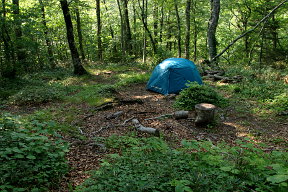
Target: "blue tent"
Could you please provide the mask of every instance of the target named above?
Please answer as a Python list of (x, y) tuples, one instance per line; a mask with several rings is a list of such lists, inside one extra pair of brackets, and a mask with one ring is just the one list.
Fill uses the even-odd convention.
[(173, 93), (178, 93), (183, 89), (187, 87), (186, 85), (189, 81), (191, 82), (195, 81), (199, 83), (199, 84), (203, 84), (202, 83), (201, 77), (197, 69), (195, 64), (191, 61), (186, 59), (180, 58), (168, 58), (161, 63), (157, 65), (153, 71), (149, 81), (148, 81), (147, 85), (147, 89), (153, 91), (160, 93), (165, 95)]

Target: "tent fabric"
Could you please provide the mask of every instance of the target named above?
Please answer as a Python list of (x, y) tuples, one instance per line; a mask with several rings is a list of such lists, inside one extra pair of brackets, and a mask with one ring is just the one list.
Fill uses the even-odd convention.
[(159, 64), (155, 67), (149, 80), (147, 84), (147, 90), (149, 90), (160, 93), (164, 95), (170, 94), (173, 93), (178, 93), (183, 89), (187, 87), (186, 83), (191, 82), (197, 82), (202, 85), (202, 80), (200, 75), (195, 64), (191, 61), (186, 59), (180, 58), (170, 58), (165, 60)]

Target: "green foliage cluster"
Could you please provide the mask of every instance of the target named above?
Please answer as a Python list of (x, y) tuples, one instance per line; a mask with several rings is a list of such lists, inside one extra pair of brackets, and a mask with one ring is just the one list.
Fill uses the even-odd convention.
[(17, 191), (22, 192), (27, 191), (47, 191), (48, 188), (57, 187), (61, 178), (68, 172), (68, 166), (65, 158), (65, 154), (68, 150), (68, 146), (62, 140), (55, 138), (56, 135), (49, 131), (49, 126), (54, 126), (50, 124), (40, 123), (38, 121), (26, 122), (14, 116), (7, 114), (0, 115), (0, 176), (1, 174), (0, 183), (0, 191), (6, 192), (11, 191)]
[(38, 104), (45, 103), (56, 100), (61, 100), (65, 94), (65, 92), (61, 89), (60, 88), (48, 85), (44, 85), (42, 86), (28, 86), (23, 89), (10, 97), (9, 96), (8, 102), (12, 104), (21, 105)]
[(194, 110), (195, 105), (201, 103), (208, 103), (216, 105), (220, 107), (227, 105), (227, 102), (224, 97), (220, 96), (213, 88), (208, 86), (209, 85), (200, 85), (197, 83), (193, 82), (189, 84), (188, 83), (188, 87), (181, 91), (174, 104), (174, 107), (177, 108), (187, 110)]
[(282, 94), (275, 96), (274, 99), (270, 100), (270, 102), (268, 106), (268, 108), (272, 109), (278, 112), (287, 111), (288, 111), (288, 93), (282, 93)]
[(115, 136), (110, 146), (119, 149), (120, 145), (124, 144), (129, 147), (123, 148), (121, 156), (117, 154), (113, 154), (103, 161), (101, 168), (93, 173), (91, 178), (87, 179), (76, 191), (104, 191), (102, 192), (119, 191), (128, 192), (137, 191), (170, 192), (174, 191), (178, 192), (231, 191), (287, 191), (288, 187), (288, 161), (282, 161), (288, 157), (287, 152), (274, 151), (269, 154), (260, 149), (259, 144), (257, 146), (251, 141), (238, 141), (236, 146), (230, 147), (225, 144), (216, 146), (207, 141), (182, 141), (183, 147), (176, 150), (171, 148), (160, 138), (143, 138), (139, 139), (133, 138), (128, 139), (127, 137), (117, 139)]

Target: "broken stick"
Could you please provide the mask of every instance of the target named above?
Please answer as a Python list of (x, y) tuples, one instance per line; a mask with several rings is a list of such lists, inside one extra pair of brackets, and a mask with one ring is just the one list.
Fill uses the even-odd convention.
[(140, 123), (138, 119), (132, 119), (132, 122), (137, 130), (143, 132), (151, 134), (155, 134), (154, 135), (159, 137), (160, 135), (160, 134), (159, 130), (154, 128), (148, 127), (146, 127), (141, 124)]

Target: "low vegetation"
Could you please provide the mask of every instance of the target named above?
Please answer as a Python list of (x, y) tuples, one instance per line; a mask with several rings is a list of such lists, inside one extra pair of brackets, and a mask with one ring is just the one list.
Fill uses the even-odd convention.
[(58, 137), (51, 131), (51, 127), (55, 124), (40, 123), (36, 121), (27, 122), (18, 118), (18, 117), (7, 114), (2, 114), (0, 117), (0, 161), (1, 161), (0, 168), (0, 173), (1, 177), (0, 182), (0, 188), (2, 192), (15, 191), (34, 191), (32, 192), (41, 191), (46, 191), (50, 188), (57, 188), (62, 178), (68, 171), (68, 166), (65, 154), (68, 150), (68, 145)]
[(208, 85), (199, 85), (198, 83), (192, 82), (193, 83), (189, 83), (187, 88), (181, 91), (174, 104), (174, 107), (177, 108), (187, 110), (194, 110), (196, 104), (203, 103), (208, 103), (213, 104), (220, 107), (227, 105), (227, 100), (213, 89), (213, 88)]
[(260, 143), (254, 143), (251, 140), (237, 141), (235, 147), (229, 147), (224, 143), (216, 145), (208, 141), (189, 141), (183, 140), (181, 148), (173, 149), (168, 146), (166, 142), (158, 138), (153, 138), (139, 139), (127, 136), (123, 137), (117, 137), (113, 136), (110, 140), (108, 137), (107, 143), (111, 148), (122, 149), (122, 155), (114, 154), (109, 155), (107, 159), (103, 160), (102, 167), (98, 170), (92, 173), (92, 177), (85, 181), (85, 183), (79, 187), (77, 191), (121, 191), (125, 192), (132, 191), (153, 191), (162, 192), (175, 191), (179, 192), (190, 191), (248, 191), (286, 191), (288, 186), (288, 162), (282, 160), (288, 158), (288, 153), (279, 151), (265, 152), (260, 148), (265, 146)]

